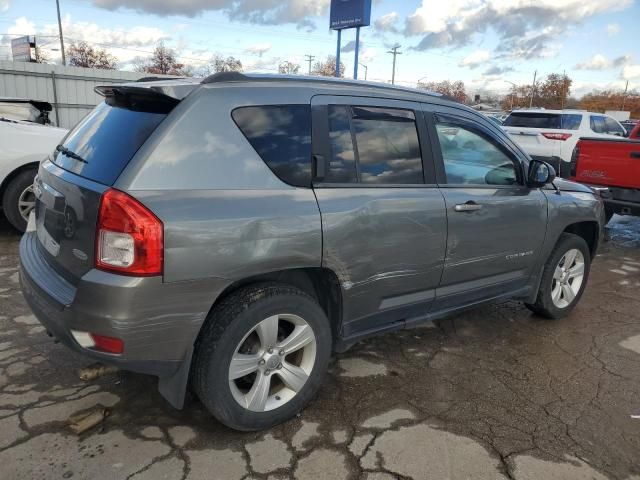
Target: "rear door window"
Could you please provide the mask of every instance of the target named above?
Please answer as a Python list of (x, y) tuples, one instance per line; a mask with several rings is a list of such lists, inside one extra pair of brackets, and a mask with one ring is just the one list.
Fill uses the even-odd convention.
[(548, 129), (579, 130), (582, 119), (582, 114), (561, 114), (537, 112), (517, 112), (510, 114), (505, 121), (504, 126), (509, 127), (520, 127), (527, 128)]
[(330, 154), (329, 167), (325, 182), (330, 183), (352, 183), (357, 182), (365, 184), (405, 185), (424, 184), (422, 159), (414, 111), (410, 110), (362, 106), (328, 105)]
[(54, 153), (54, 163), (67, 170), (89, 179), (105, 185), (112, 185), (138, 150), (168, 114), (162, 113), (152, 113), (113, 106), (104, 101), (81, 121), (65, 139), (63, 145), (66, 153), (58, 152)]
[(309, 105), (277, 105), (273, 106), (260, 106), (242, 107), (233, 111), (232, 116), (235, 122), (252, 146), (276, 176), (286, 183), (297, 187), (310, 187), (311, 183), (311, 113)]
[(424, 182), (420, 147), (414, 113), (407, 110), (390, 109), (366, 107), (353, 107), (353, 124), (357, 149), (360, 178), (361, 183), (386, 184), (419, 184)]
[(590, 119), (590, 126), (592, 131), (596, 133), (603, 134), (607, 133), (606, 132), (606, 128), (605, 117), (603, 116), (591, 116)]

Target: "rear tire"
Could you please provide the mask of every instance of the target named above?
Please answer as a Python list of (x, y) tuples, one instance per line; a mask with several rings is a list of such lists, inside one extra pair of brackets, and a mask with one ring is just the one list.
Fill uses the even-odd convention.
[(305, 293), (293, 287), (275, 284), (263, 284), (244, 288), (230, 295), (212, 310), (199, 337), (196, 347), (192, 380), (194, 391), (208, 410), (221, 422), (231, 428), (242, 431), (255, 431), (269, 428), (291, 419), (307, 404), (321, 386), (332, 351), (332, 333), (327, 317), (316, 301)]
[[(28, 213), (32, 210), (35, 205), (35, 197), (32, 188), (37, 171), (34, 169), (29, 169), (21, 172), (8, 184), (4, 192), (2, 200), (2, 204), (5, 216), (13, 227), (22, 233), (26, 230), (28, 219)], [(22, 216), (26, 213), (26, 219)]]
[(583, 238), (573, 234), (563, 233), (545, 264), (537, 297), (534, 304), (525, 304), (532, 312), (549, 319), (557, 319), (565, 317), (573, 310), (583, 294), (589, 275), (591, 258), (588, 246)]

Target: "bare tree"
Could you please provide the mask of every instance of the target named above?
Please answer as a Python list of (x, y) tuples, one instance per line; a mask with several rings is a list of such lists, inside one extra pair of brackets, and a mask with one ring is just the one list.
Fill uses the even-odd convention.
[(466, 92), (464, 83), (461, 81), (455, 81), (453, 82), (447, 80), (438, 82), (418, 83), (418, 88), (427, 90), (449, 96), (462, 103), (466, 102), (468, 98)]
[[(324, 62), (317, 62), (315, 63), (312, 71), (312, 75), (326, 76), (328, 77), (335, 76), (336, 68), (336, 56), (328, 56)], [(340, 66), (340, 77), (344, 77), (345, 67), (341, 61)]]
[(50, 62), (51, 60), (49, 54), (40, 47), (36, 47), (35, 52), (35, 63), (46, 64)]
[(226, 57), (226, 58), (219, 54), (215, 54), (212, 58), (210, 62), (212, 73), (229, 72), (243, 72), (243, 66), (240, 60), (232, 56)]
[(155, 49), (152, 57), (145, 59), (135, 59), (134, 63), (136, 71), (152, 74), (157, 74), (183, 76), (188, 74), (189, 70), (184, 64), (178, 62), (176, 52), (172, 49), (164, 45), (164, 42), (160, 42)]
[(88, 68), (105, 69), (112, 70), (116, 68), (117, 62), (116, 58), (103, 49), (93, 47), (84, 41), (72, 43), (66, 50), (67, 64), (72, 66)]
[(292, 74), (296, 75), (298, 74), (301, 67), (300, 65), (289, 61), (285, 61), (279, 65), (278, 70), (280, 74)]

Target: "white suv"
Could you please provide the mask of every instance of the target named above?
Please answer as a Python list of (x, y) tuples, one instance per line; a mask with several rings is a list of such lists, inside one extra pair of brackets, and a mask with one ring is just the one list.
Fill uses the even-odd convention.
[(560, 176), (568, 172), (568, 168), (574, 148), (581, 137), (597, 137), (608, 138), (625, 136), (625, 129), (614, 119), (604, 114), (573, 110), (552, 110), (536, 109), (534, 110), (515, 110), (507, 118), (504, 123), (503, 128), (532, 158), (545, 161), (553, 165)]

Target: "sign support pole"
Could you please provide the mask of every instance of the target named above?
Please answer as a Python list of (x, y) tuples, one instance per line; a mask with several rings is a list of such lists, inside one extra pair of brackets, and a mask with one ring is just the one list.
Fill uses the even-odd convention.
[(337, 33), (338, 33), (337, 40), (336, 64), (335, 73), (335, 77), (340, 77), (340, 66), (341, 44), (341, 34), (342, 30), (338, 28)]
[(358, 78), (359, 52), (360, 36), (360, 27), (357, 27), (356, 30), (355, 56), (354, 69), (354, 79), (357, 80)]

